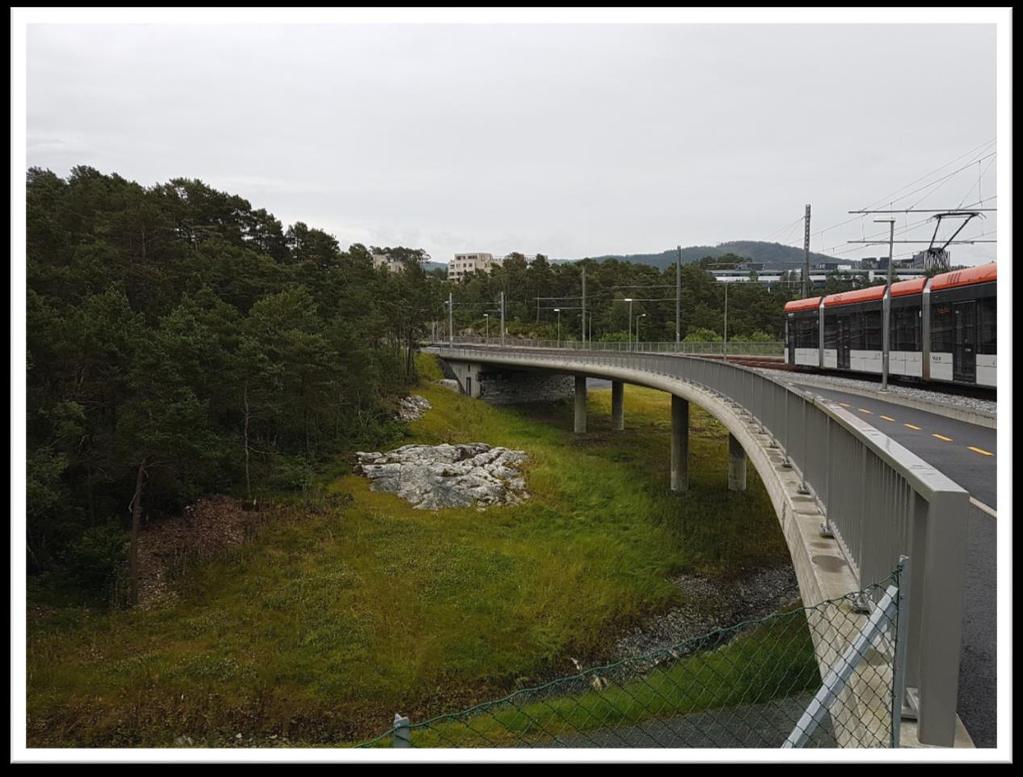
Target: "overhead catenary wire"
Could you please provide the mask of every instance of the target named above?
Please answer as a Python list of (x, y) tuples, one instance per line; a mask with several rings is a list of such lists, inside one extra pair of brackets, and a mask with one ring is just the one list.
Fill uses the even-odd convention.
[[(894, 202), (912, 195), (914, 192), (904, 195), (899, 195), (902, 191), (926, 179), (951, 165), (956, 163), (965, 158), (973, 156), (979, 153), (984, 153), (987, 148), (997, 140), (993, 138), (975, 147), (963, 154), (915, 179), (909, 183), (878, 199), (866, 206), (864, 210), (872, 208), (886, 201)], [(810, 237), (819, 237), (827, 232), (855, 221), (861, 217), (855, 216), (836, 223), (812, 233)], [(969, 164), (950, 175), (955, 175), (963, 169), (969, 169), (977, 160), (972, 160)], [(926, 188), (936, 182), (923, 186)]]

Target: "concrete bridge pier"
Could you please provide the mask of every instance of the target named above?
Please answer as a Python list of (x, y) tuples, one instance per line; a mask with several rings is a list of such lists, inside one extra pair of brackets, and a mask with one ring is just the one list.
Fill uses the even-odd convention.
[(575, 378), (574, 428), (574, 432), (578, 434), (586, 433), (587, 428), (587, 417), (586, 413), (587, 395), (586, 377), (578, 375)]
[(624, 431), (624, 384), (620, 381), (612, 381), (611, 386), (611, 406), (612, 428), (615, 431)]
[(672, 429), (671, 434), (671, 490), (677, 493), (688, 491), (688, 452), (689, 404), (688, 400), (672, 395), (671, 406)]
[(746, 491), (747, 455), (740, 442), (729, 432), (728, 439), (729, 454), (728, 487), (729, 491)]

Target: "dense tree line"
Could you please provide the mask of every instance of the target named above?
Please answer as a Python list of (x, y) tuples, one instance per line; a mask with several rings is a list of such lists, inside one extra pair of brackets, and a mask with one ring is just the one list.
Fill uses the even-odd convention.
[(443, 281), (421, 270), (422, 250), (381, 248), (406, 262), (400, 274), (372, 268), (371, 250), (357, 244), (342, 252), (333, 236), (299, 222), (286, 229), (273, 215), (195, 180), (180, 179), (150, 188), (79, 166), (65, 180), (44, 169), (29, 170), (27, 192), (27, 428), (28, 496), (27, 549), (30, 571), (56, 569), (72, 573), (84, 586), (108, 585), (121, 557), (134, 558), (134, 536), (145, 517), (178, 514), (183, 506), (203, 493), (226, 492), (253, 498), (262, 490), (301, 487), (322, 458), (380, 436), (391, 423), (385, 400), (415, 380), (412, 352), (441, 303)]
[[(455, 331), (481, 333), (499, 334), (499, 294), (505, 293), (508, 334), (554, 338), (559, 307), (562, 338), (580, 338), (582, 271), (586, 272), (588, 328), (594, 339), (625, 339), (629, 325), (629, 296), (642, 340), (675, 339), (675, 270), (614, 260), (551, 264), (543, 255), (530, 262), (517, 253), (490, 273), (475, 273), (462, 283), (448, 284), (442, 271), (424, 272), (422, 249), (353, 245), (342, 251), (334, 236), (300, 222), (286, 228), (272, 214), (196, 180), (180, 179), (149, 187), (79, 166), (64, 180), (48, 170), (29, 169), (27, 184), (27, 413), (28, 514), (26, 547), (30, 571), (58, 570), (93, 590), (108, 587), (122, 562), (134, 563), (137, 531), (147, 518), (175, 515), (201, 494), (228, 493), (250, 498), (306, 485), (319, 461), (394, 432), (387, 401), (416, 380), (414, 350), (426, 336), (447, 334), (447, 296), (452, 293)], [(715, 340), (722, 332), (725, 289), (706, 270), (742, 259), (728, 254), (686, 264), (682, 271), (682, 336)], [(779, 339), (783, 304), (799, 294), (796, 284), (771, 289), (755, 283), (731, 285), (728, 292), (729, 338)], [(371, 253), (386, 253), (404, 264), (400, 273), (373, 268)]]
[[(675, 337), (675, 267), (659, 269), (653, 266), (613, 260), (584, 260), (573, 263), (550, 263), (543, 255), (528, 263), (522, 255), (514, 255), (489, 273), (475, 272), (460, 283), (452, 285), (455, 330), (483, 333), (487, 326), (484, 313), (489, 314), (491, 334), (498, 334), (499, 298), (504, 291), (508, 334), (555, 338), (558, 315), (555, 309), (560, 308), (562, 339), (580, 339), (582, 331), (581, 290), (583, 268), (586, 272), (587, 330), (595, 340), (626, 339), (629, 327), (629, 303), (623, 301), (632, 297), (633, 327), (643, 313), (638, 334), (643, 341), (672, 341)], [(683, 265), (681, 282), (681, 337), (722, 337), (724, 327), (725, 285), (716, 281), (708, 270), (744, 261), (741, 257), (725, 255)], [(733, 283), (728, 288), (728, 332), (730, 338), (781, 339), (783, 329), (782, 312), (785, 302), (800, 296), (797, 283), (769, 288), (759, 283)], [(441, 337), (447, 334), (448, 321), (442, 318), (437, 327)]]

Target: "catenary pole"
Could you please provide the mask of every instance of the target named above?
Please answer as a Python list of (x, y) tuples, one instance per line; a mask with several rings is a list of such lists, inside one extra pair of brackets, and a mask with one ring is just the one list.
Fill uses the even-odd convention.
[(675, 332), (675, 340), (676, 344), (680, 343), (681, 335), (680, 337), (681, 328), (680, 323), (681, 297), (680, 293), (681, 289), (681, 266), (682, 250), (680, 244), (677, 249), (676, 268), (676, 309)]
[(809, 295), (810, 252), (809, 250), (810, 238), (810, 230), (811, 208), (811, 204), (806, 204), (805, 209), (804, 248), (804, 264), (803, 273), (802, 296), (805, 300)]
[(889, 252), (887, 274), (887, 284), (883, 298), (882, 311), (882, 391), (887, 391), (889, 372), (890, 348), (891, 291), (894, 275), (893, 243), (895, 218), (875, 219), (875, 223), (889, 223), (890, 229)]

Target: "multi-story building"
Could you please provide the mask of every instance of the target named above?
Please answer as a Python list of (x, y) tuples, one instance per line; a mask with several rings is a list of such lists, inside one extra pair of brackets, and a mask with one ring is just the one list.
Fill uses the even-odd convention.
[(502, 260), (489, 253), (471, 253), (455, 254), (454, 258), (448, 263), (448, 280), (460, 281), (468, 274), (477, 271), (489, 272), (493, 267), (501, 264)]
[(400, 260), (392, 258), (389, 254), (383, 253), (385, 254), (372, 254), (372, 261), (375, 269), (383, 267), (389, 271), (398, 271), (402, 269), (402, 263)]

